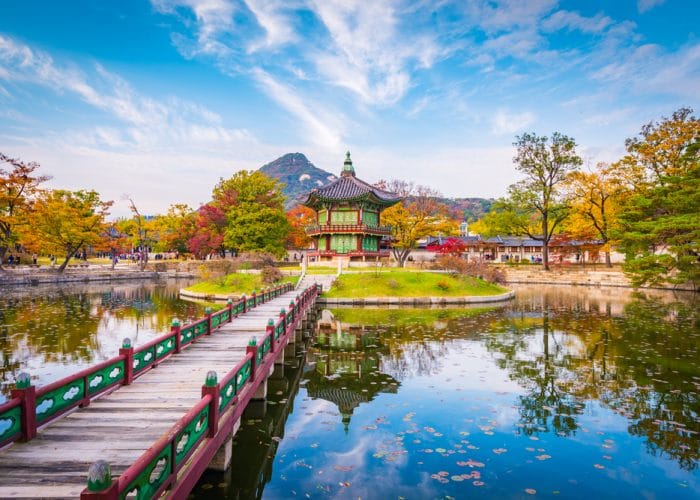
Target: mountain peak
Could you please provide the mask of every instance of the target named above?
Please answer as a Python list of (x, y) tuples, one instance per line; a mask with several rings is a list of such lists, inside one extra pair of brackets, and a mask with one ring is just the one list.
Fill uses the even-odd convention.
[(287, 199), (284, 207), (288, 209), (304, 201), (311, 190), (325, 185), (336, 179), (335, 175), (313, 165), (303, 153), (288, 153), (263, 166), (258, 170), (268, 176), (276, 179), (285, 184), (283, 192)]

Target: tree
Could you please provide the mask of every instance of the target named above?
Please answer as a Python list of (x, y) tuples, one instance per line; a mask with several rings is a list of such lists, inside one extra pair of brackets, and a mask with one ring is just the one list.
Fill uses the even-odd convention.
[(190, 208), (187, 204), (173, 204), (168, 209), (167, 213), (156, 217), (154, 223), (155, 229), (159, 236), (156, 246), (156, 251), (176, 251), (181, 254), (188, 251), (187, 242), (194, 234), (195, 224), (197, 213)]
[(600, 163), (593, 172), (573, 171), (569, 177), (568, 184), (569, 198), (571, 202), (571, 213), (569, 218), (566, 222), (566, 231), (571, 237), (582, 240), (590, 240), (597, 239), (603, 242), (601, 250), (605, 252), (606, 267), (612, 267), (610, 256), (612, 236), (618, 224), (621, 205), (633, 186), (632, 171), (623, 167), (619, 163), (611, 165)]
[(621, 211), (621, 224), (617, 234), (620, 241), (620, 249), (627, 255), (623, 269), (631, 278), (634, 285), (670, 283), (689, 283), (697, 288), (700, 283), (700, 188), (700, 123), (689, 108), (680, 108), (670, 117), (656, 123), (651, 122), (643, 126), (639, 136), (626, 140), (627, 154), (619, 163), (643, 171), (643, 180), (638, 183)]
[(511, 214), (515, 227), (531, 238), (543, 242), (543, 269), (549, 271), (549, 242), (560, 225), (568, 215), (569, 208), (567, 200), (562, 196), (561, 188), (570, 173), (576, 170), (583, 162), (576, 152), (574, 139), (555, 131), (550, 138), (529, 133), (518, 136), (514, 144), (517, 150), (514, 160), (517, 171), (524, 175), (524, 179), (509, 187), (510, 199), (505, 208)]
[(39, 190), (39, 185), (51, 178), (47, 176), (36, 175), (35, 171), (39, 168), (39, 164), (34, 162), (25, 163), (17, 159), (10, 158), (0, 152), (0, 165), (7, 164), (12, 167), (8, 170), (0, 167), (0, 270), (6, 253), (17, 241), (18, 234), (17, 229), (26, 223), (33, 199)]
[(154, 224), (149, 220), (142, 216), (132, 198), (125, 194), (124, 198), (128, 201), (130, 209), (133, 215), (132, 219), (122, 227), (131, 238), (132, 245), (136, 250), (139, 256), (139, 266), (141, 271), (145, 270), (148, 262), (149, 252), (156, 240)]
[(214, 252), (223, 252), (224, 232), (227, 224), (226, 215), (222, 209), (212, 203), (201, 206), (197, 212), (193, 234), (187, 241), (187, 249), (199, 258), (203, 258), (208, 255)]
[(298, 205), (285, 213), (291, 229), (287, 239), (287, 246), (291, 248), (300, 249), (308, 248), (312, 240), (306, 233), (306, 228), (316, 222), (316, 215), (314, 210), (303, 205)]
[(284, 197), (281, 184), (277, 180), (272, 179), (261, 172), (242, 170), (229, 179), (221, 179), (214, 189), (209, 207), (199, 213), (207, 215), (208, 231), (204, 238), (198, 233), (195, 238), (205, 239), (210, 249), (217, 242), (237, 252), (267, 252), (280, 257), (285, 254), (284, 244), (290, 229), (284, 210)]
[(432, 234), (444, 233), (449, 234), (454, 231), (454, 222), (448, 218), (448, 207), (437, 200), (439, 193), (435, 190), (426, 186), (414, 186), (406, 181), (394, 180), (389, 183), (388, 189), (404, 197), (403, 201), (385, 210), (382, 214), (382, 222), (392, 226), (392, 239), (391, 244), (392, 252), (401, 267), (403, 267), (411, 252), (416, 246), (418, 240)]
[(98, 244), (105, 236), (105, 218), (112, 201), (103, 202), (96, 191), (83, 191), (51, 190), (41, 193), (37, 198), (30, 219), (31, 230), (36, 236), (45, 250), (52, 253), (64, 255), (64, 262), (58, 267), (58, 272), (63, 272), (71, 258), (83, 247)]

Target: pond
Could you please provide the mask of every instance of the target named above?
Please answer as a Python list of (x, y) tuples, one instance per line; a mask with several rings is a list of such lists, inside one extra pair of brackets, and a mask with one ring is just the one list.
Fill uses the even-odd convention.
[(227, 473), (207, 472), (193, 493), (195, 498), (466, 498), (528, 498), (532, 496), (572, 498), (696, 498), (700, 497), (700, 335), (696, 298), (658, 292), (638, 296), (621, 289), (518, 286), (516, 300), (502, 307), (462, 309), (335, 309), (324, 311), (313, 339), (279, 378), (270, 382), (268, 403), (250, 408), (235, 439), (233, 465)]
[(80, 369), (117, 355), (123, 339), (128, 336), (135, 345), (140, 345), (157, 336), (166, 333), (174, 316), (186, 320), (202, 317), (204, 306), (178, 299), (179, 288), (189, 285), (192, 280), (171, 280), (162, 283), (126, 282), (115, 284), (45, 285), (26, 288), (0, 288), (0, 404), (6, 399), (19, 372), (30, 372), (34, 385), (41, 386), (76, 372)]

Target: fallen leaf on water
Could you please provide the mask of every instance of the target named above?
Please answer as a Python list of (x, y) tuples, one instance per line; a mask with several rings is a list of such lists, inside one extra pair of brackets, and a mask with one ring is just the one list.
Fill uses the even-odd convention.
[(528, 488), (524, 490), (527, 494), (531, 495), (535, 495), (536, 494), (536, 490), (531, 488)]

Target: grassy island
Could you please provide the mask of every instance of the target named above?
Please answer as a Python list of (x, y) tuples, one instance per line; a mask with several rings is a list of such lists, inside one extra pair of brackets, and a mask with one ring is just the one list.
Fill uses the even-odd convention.
[(342, 274), (335, 283), (329, 292), (323, 294), (327, 298), (363, 298), (386, 297), (452, 297), (500, 295), (508, 291), (504, 287), (470, 276), (456, 276), (448, 274), (397, 270), (383, 271), (378, 273), (368, 272), (353, 274)]
[(224, 276), (199, 282), (186, 288), (186, 291), (213, 295), (217, 294), (226, 295), (240, 295), (244, 294), (248, 295), (254, 290), (258, 290), (281, 284), (287, 282), (296, 283), (298, 277), (294, 276), (286, 276), (272, 285), (263, 283), (262, 274), (242, 273), (234, 273)]

